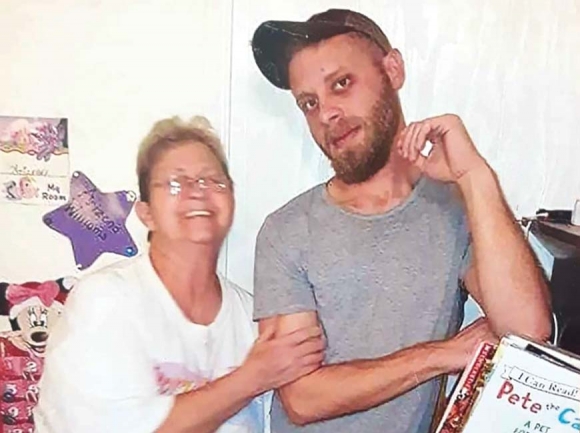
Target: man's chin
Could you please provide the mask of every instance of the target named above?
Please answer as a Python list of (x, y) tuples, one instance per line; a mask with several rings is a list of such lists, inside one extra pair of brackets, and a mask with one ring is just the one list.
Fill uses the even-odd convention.
[(388, 158), (384, 163), (370, 164), (361, 164), (353, 168), (352, 164), (348, 165), (337, 164), (334, 160), (331, 164), (335, 174), (335, 178), (346, 185), (354, 185), (363, 183), (369, 180), (379, 172), (381, 168), (388, 162)]
[(347, 185), (354, 185), (362, 183), (370, 179), (373, 176), (366, 173), (352, 172), (340, 171), (335, 169), (335, 179)]

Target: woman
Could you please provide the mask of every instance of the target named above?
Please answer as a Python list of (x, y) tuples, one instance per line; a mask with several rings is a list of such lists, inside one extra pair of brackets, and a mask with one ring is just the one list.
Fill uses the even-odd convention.
[(64, 313), (50, 337), (38, 406), (34, 411), (38, 433), (128, 432), (262, 432), (265, 426), (265, 393), (316, 369), (322, 360), (322, 344), (319, 329), (308, 328), (283, 336), (265, 335), (255, 342), (256, 330), (251, 318), (252, 296), (216, 273), (219, 250), (232, 224), (234, 206), (233, 187), (220, 142), (205, 119), (198, 117), (187, 123), (175, 118), (158, 122), (143, 142), (138, 155), (137, 168), (141, 201), (136, 204), (137, 215), (149, 230), (150, 245), (148, 253), (101, 270), (82, 279), (69, 298)]

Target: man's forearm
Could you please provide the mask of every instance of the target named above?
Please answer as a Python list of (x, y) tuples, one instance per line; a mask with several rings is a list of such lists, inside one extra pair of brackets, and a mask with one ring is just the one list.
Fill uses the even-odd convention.
[(466, 204), (469, 223), (473, 240), (474, 265), (476, 266), (480, 300), (493, 328), (499, 336), (509, 332), (515, 332), (542, 339), (547, 338), (550, 332), (550, 318), (549, 295), (542, 274), (535, 261), (533, 255), (504, 198), (498, 181), (493, 171), (486, 164), (465, 176), (458, 183)]
[(259, 393), (251, 379), (246, 377), (243, 372), (238, 369), (230, 374), (211, 382), (197, 390), (182, 394), (177, 396), (171, 412), (163, 424), (155, 433), (195, 433), (213, 433), (228, 419), (248, 404), (254, 396)]
[(368, 409), (377, 406), (402, 394), (422, 383), (448, 371), (445, 360), (445, 352), (437, 341), (417, 345), (377, 359), (369, 360), (361, 360), (325, 366), (278, 391), (286, 412), (293, 423), (302, 425)]

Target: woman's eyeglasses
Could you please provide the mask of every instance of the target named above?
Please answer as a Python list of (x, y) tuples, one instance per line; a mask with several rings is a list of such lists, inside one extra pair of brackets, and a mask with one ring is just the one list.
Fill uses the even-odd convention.
[(204, 177), (193, 178), (183, 175), (169, 177), (168, 181), (159, 181), (151, 183), (153, 187), (163, 187), (168, 189), (170, 195), (175, 196), (181, 195), (184, 191), (188, 196), (196, 187), (202, 190), (207, 191), (207, 190), (219, 193), (227, 192), (231, 188), (230, 183), (228, 180), (220, 178)]

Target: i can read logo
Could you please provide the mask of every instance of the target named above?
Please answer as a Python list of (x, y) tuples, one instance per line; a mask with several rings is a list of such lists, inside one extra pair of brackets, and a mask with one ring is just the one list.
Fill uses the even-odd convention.
[[(506, 398), (509, 403), (513, 405), (519, 405), (521, 402), (521, 408), (529, 411), (533, 413), (538, 413), (543, 410), (550, 412), (550, 417), (556, 417), (560, 425), (570, 427), (570, 431), (576, 431), (580, 432), (580, 388), (570, 384), (551, 380), (526, 371), (514, 366), (506, 366), (502, 376), (505, 380), (501, 387), (497, 396), (498, 399)], [(547, 397), (551, 400), (543, 405), (532, 402), (532, 396), (529, 390), (533, 391), (534, 395), (543, 399)], [(524, 385), (526, 391), (525, 396), (515, 392), (515, 383), (519, 386)]]

